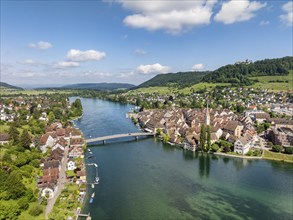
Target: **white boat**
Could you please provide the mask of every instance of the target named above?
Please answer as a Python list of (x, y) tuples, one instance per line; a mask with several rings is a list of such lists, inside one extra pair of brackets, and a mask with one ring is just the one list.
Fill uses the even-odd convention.
[(99, 177), (96, 177), (95, 179), (96, 183), (99, 183)]
[(94, 198), (95, 196), (95, 192), (93, 192), (91, 196), (91, 198)]
[(91, 184), (91, 187), (94, 188), (95, 188), (94, 184)]

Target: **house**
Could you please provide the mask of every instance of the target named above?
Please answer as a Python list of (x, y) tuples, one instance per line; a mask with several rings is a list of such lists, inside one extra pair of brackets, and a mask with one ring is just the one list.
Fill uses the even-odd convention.
[(79, 180), (83, 183), (87, 182), (86, 181), (86, 171), (84, 170), (80, 171), (77, 171), (77, 175), (76, 175), (78, 179)]
[(40, 139), (40, 150), (44, 153), (47, 151), (47, 147), (54, 147), (52, 146), (56, 143), (55, 142), (54, 134), (49, 133), (45, 133), (47, 134), (42, 135)]
[(69, 149), (69, 152), (68, 157), (71, 158), (81, 157), (83, 154), (83, 149), (80, 147), (73, 147)]
[(250, 142), (249, 138), (245, 136), (246, 137), (241, 137), (237, 140), (234, 143), (234, 152), (240, 154), (244, 155), (249, 151), (250, 147)]
[(269, 122), (277, 128), (280, 127), (285, 127), (289, 128), (293, 130), (293, 120), (289, 120), (282, 118), (270, 118)]
[(269, 121), (267, 120), (271, 117), (270, 116), (268, 113), (255, 113), (252, 118), (254, 122), (255, 121), (259, 123), (263, 123), (267, 121)]
[(71, 138), (70, 141), (70, 148), (75, 147), (82, 147), (84, 143), (84, 139), (82, 138)]
[(291, 128), (285, 127), (273, 127), (268, 133), (268, 138), (272, 143), (276, 145), (289, 146), (293, 146), (293, 131)]
[(235, 136), (238, 138), (240, 138), (241, 134), (242, 131), (244, 126), (238, 121), (228, 121), (226, 125), (224, 126), (223, 130), (230, 134), (230, 135), (234, 135)]
[(41, 121), (48, 121), (49, 119), (47, 117), (47, 113), (46, 112), (42, 112), (41, 117), (38, 119)]
[(44, 184), (42, 191), (42, 196), (44, 197), (53, 198), (55, 192), (58, 187), (57, 185), (51, 184)]
[(76, 165), (74, 161), (70, 160), (67, 164), (67, 170), (75, 170), (76, 169)]
[(10, 137), (8, 133), (0, 133), (0, 145), (8, 144), (9, 142)]

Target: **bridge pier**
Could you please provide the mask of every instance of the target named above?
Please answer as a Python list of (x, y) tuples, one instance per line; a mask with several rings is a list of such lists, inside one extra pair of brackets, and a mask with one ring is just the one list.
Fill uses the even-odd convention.
[(102, 141), (104, 145), (106, 142), (105, 140)]
[(137, 141), (138, 140), (138, 136), (135, 136), (135, 140)]

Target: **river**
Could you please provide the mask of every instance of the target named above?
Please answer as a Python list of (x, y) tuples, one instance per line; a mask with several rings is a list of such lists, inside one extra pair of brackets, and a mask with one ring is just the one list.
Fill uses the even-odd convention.
[[(113, 220), (148, 219), (293, 219), (293, 164), (263, 160), (249, 160), (216, 156), (187, 151), (171, 146), (163, 144), (153, 138), (141, 138), (137, 141), (130, 137), (124, 140), (109, 141), (104, 145), (89, 146), (95, 156), (91, 158), (86, 158), (86, 163), (98, 163), (100, 182), (93, 190), (89, 184), (87, 197), (82, 213), (91, 213), (93, 220), (109, 219)], [(125, 115), (132, 106), (96, 99), (89, 99), (81, 98), (84, 112), (83, 117), (75, 121), (74, 125), (82, 130), (86, 138), (137, 131), (138, 130)], [(90, 182), (95, 177), (95, 169), (91, 166), (87, 166), (87, 178)], [(91, 193), (95, 192), (94, 202), (90, 205), (88, 201)]]

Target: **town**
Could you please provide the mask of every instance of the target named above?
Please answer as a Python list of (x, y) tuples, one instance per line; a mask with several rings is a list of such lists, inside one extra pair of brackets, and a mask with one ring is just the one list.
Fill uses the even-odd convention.
[[(18, 201), (13, 207), (4, 205), (3, 206), (7, 214), (12, 213), (16, 216), (24, 216), (24, 220), (31, 216), (38, 216), (42, 214), (48, 219), (56, 219), (67, 215), (67, 219), (74, 219), (79, 214), (86, 195), (86, 171), (84, 159), (84, 150), (86, 146), (82, 132), (78, 129), (71, 126), (70, 120), (80, 116), (82, 113), (82, 108), (79, 98), (70, 105), (68, 100), (64, 95), (50, 95), (3, 97), (0, 101), (1, 123), (0, 141), (1, 147), (1, 160), (7, 168), (15, 165), (18, 169), (12, 173), (8, 170), (2, 174), (9, 177), (17, 171), (18, 173), (16, 180), (20, 181), (17, 186), (23, 189), (24, 193), (20, 193), (15, 197), (8, 196), (3, 200)], [(4, 180), (4, 191), (9, 189)], [(27, 197), (25, 191), (31, 191), (30, 197)], [(32, 174), (26, 174), (20, 171), (28, 171)]]

